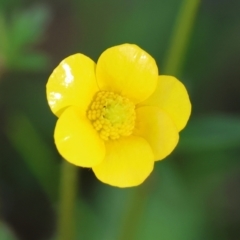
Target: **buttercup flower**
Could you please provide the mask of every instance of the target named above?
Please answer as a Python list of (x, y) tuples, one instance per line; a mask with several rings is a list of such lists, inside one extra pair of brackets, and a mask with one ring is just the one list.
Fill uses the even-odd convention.
[(58, 118), (54, 135), (56, 147), (62, 156), (69, 162), (78, 166), (91, 168), (99, 180), (110, 185), (121, 187), (129, 187), (141, 184), (149, 175), (153, 169), (155, 161), (161, 160), (171, 153), (179, 141), (179, 133), (185, 126), (191, 113), (191, 106), (187, 92), (183, 84), (174, 77), (170, 76), (158, 75), (158, 69), (154, 59), (138, 46), (130, 44), (124, 44), (112, 47), (102, 53), (96, 64), (89, 58), (82, 54), (75, 54), (64, 59), (54, 70), (50, 76), (47, 85), (47, 100), (52, 111)]

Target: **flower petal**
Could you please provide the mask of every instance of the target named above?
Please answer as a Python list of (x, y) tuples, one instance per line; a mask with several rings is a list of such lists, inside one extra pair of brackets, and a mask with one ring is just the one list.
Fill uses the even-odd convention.
[(47, 97), (49, 105), (53, 113), (58, 116), (62, 113), (65, 108), (71, 105), (77, 106), (85, 112), (90, 103), (93, 96), (98, 90), (95, 74), (95, 63), (91, 59), (86, 56), (82, 54), (76, 54), (66, 58), (58, 65), (50, 76), (47, 85)]
[(162, 109), (169, 114), (172, 119), (176, 125), (179, 131), (184, 128), (190, 116), (191, 110), (191, 105), (187, 91), (183, 84), (178, 80), (175, 77), (171, 76), (159, 75), (159, 82), (156, 90), (151, 97), (139, 105), (148, 105), (157, 106)]
[(97, 178), (103, 182), (114, 186), (121, 187), (129, 187), (138, 185), (142, 183), (149, 175), (153, 169), (154, 163), (154, 157), (151, 149), (149, 145), (145, 139), (139, 137), (133, 136), (123, 138), (118, 139), (120, 140), (106, 142), (106, 157), (104, 161), (99, 165), (92, 168)]
[(96, 71), (97, 81), (100, 89), (109, 91), (113, 91), (125, 96), (131, 99), (135, 103), (141, 102), (149, 97), (154, 91), (157, 85), (158, 77), (158, 69), (154, 59), (147, 53), (136, 45), (130, 44), (122, 44), (124, 45), (115, 46), (110, 48), (103, 52), (99, 59), (98, 59)]
[(150, 106), (146, 107), (141, 107), (136, 109), (136, 123), (134, 131), (134, 135), (140, 136), (146, 139), (150, 145), (153, 151), (156, 160), (160, 160), (164, 158), (171, 153), (176, 146), (178, 142), (179, 138), (178, 131), (175, 125), (169, 116), (165, 112), (161, 111), (158, 107), (153, 107)]
[(71, 106), (64, 111), (58, 120), (56, 126), (54, 135), (55, 141), (57, 148), (60, 153), (66, 160), (75, 165), (83, 167), (91, 167), (96, 165), (100, 163), (104, 159), (105, 153), (105, 146), (104, 141), (100, 138), (98, 134), (92, 126), (88, 119), (84, 116), (78, 108), (74, 106)]

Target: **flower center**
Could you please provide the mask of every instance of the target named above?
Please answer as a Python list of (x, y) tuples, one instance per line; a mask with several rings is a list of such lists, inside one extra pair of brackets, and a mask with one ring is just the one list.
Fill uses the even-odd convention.
[(99, 91), (96, 95), (90, 106), (89, 110), (87, 111), (87, 115), (89, 119), (92, 123), (94, 127), (99, 133), (100, 137), (105, 140), (113, 139), (117, 139), (121, 136), (128, 136), (131, 134), (135, 124), (135, 116), (136, 118), (135, 109), (135, 105), (128, 99), (120, 95), (113, 92), (105, 91)]

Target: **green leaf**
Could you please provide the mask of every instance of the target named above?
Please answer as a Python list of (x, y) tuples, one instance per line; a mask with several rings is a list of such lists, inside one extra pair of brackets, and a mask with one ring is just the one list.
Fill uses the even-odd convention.
[(50, 15), (49, 11), (47, 7), (43, 5), (39, 5), (34, 7), (33, 7), (21, 12), (19, 12), (13, 17), (9, 39), (11, 43), (11, 48), (15, 49), (15, 51), (20, 48), (28, 45), (37, 43), (41, 40), (46, 29), (47, 24), (49, 20)]
[(16, 114), (10, 117), (8, 122), (8, 126), (6, 130), (6, 134), (13, 146), (20, 155), (25, 162), (29, 169), (34, 175), (52, 202), (55, 202), (57, 198), (58, 183), (59, 167), (52, 151), (49, 146), (47, 146), (42, 138), (40, 133), (36, 130), (30, 121), (25, 115), (20, 114)]
[(240, 136), (240, 119), (238, 116), (222, 115), (211, 115), (207, 116), (201, 117), (191, 120), (181, 134), (181, 137), (179, 145), (177, 149), (180, 151), (188, 152), (211, 151), (221, 150), (235, 148), (239, 148)]
[(179, 240), (197, 240), (206, 239), (204, 235), (204, 216), (202, 207), (203, 207), (199, 199), (194, 198), (192, 193), (188, 191), (183, 179), (173, 164), (169, 160), (158, 164), (155, 168), (155, 174), (158, 173), (156, 181), (156, 185), (152, 185), (152, 190), (149, 194), (148, 199), (148, 203), (144, 209), (138, 229), (137, 240), (153, 239), (170, 240), (174, 239)]
[(14, 236), (14, 235), (10, 229), (11, 228), (9, 228), (2, 222), (0, 222), (0, 239), (3, 240), (17, 240), (16, 236)]
[(15, 15), (10, 15), (11, 21), (7, 21), (7, 17), (6, 14), (0, 12), (0, 27), (2, 31), (0, 38), (0, 51), (2, 52), (4, 63), (7, 69), (14, 70), (40, 70), (46, 67), (48, 63), (47, 55), (40, 52), (39, 53), (30, 51), (33, 46), (43, 40), (43, 35), (46, 29), (47, 24), (49, 21), (50, 14), (47, 7), (43, 5), (39, 5), (20, 12), (16, 12)]

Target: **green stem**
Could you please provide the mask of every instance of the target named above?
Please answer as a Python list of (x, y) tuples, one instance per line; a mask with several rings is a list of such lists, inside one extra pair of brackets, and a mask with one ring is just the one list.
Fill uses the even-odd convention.
[(193, 27), (197, 12), (198, 8), (200, 4), (200, 0), (183, 0), (183, 3), (177, 17), (175, 25), (173, 29), (173, 34), (170, 43), (169, 52), (168, 50), (167, 55), (165, 63), (164, 72), (167, 74), (174, 74), (174, 75), (179, 73), (181, 69), (188, 44)]
[[(142, 214), (145, 208), (146, 203), (148, 199), (149, 194), (149, 188), (146, 188), (144, 184), (144, 187), (139, 187), (137, 188), (133, 194), (132, 198), (130, 200), (128, 208), (123, 220), (122, 228), (118, 239), (121, 240), (131, 239), (135, 239), (136, 237), (136, 231), (137, 233), (139, 223), (141, 219)], [(149, 186), (151, 190), (151, 186)]]
[(75, 230), (75, 207), (77, 187), (77, 167), (71, 164), (64, 160), (62, 164), (61, 180), (60, 185), (60, 197), (58, 223), (57, 236), (57, 240), (72, 240), (76, 239)]

